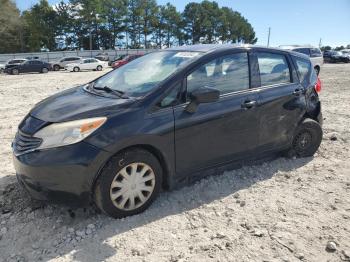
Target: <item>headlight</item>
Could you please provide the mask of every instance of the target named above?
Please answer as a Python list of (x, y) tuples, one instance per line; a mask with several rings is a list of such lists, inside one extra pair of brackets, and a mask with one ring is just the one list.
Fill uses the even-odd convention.
[(52, 124), (38, 131), (34, 136), (42, 139), (43, 141), (38, 149), (42, 149), (58, 147), (73, 144), (81, 141), (87, 137), (104, 124), (107, 119), (106, 117), (99, 117), (97, 118), (91, 118), (73, 121)]

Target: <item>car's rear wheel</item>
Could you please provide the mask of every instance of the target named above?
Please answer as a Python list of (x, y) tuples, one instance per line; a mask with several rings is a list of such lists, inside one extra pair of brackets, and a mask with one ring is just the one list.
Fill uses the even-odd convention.
[(287, 153), (288, 156), (309, 157), (313, 156), (318, 149), (321, 143), (323, 134), (322, 128), (318, 122), (312, 119), (305, 119), (297, 128), (292, 142), (291, 149)]
[(74, 67), (73, 70), (75, 72), (79, 72), (80, 70), (80, 68), (78, 67)]
[(17, 69), (12, 69), (11, 73), (14, 75), (18, 75), (19, 74), (19, 70)]
[(48, 71), (48, 68), (42, 68), (42, 73), (48, 73), (49, 69)]
[(59, 71), (60, 70), (60, 66), (58, 65), (54, 65), (53, 68), (54, 71)]
[(99, 66), (98, 65), (96, 69), (98, 70), (96, 71), (102, 71), (102, 66), (100, 65)]
[(119, 218), (136, 214), (142, 212), (149, 207), (160, 192), (162, 181), (162, 169), (159, 162), (155, 156), (147, 151), (140, 149), (132, 149), (119, 154), (113, 157), (102, 170), (101, 174), (97, 180), (94, 192), (94, 199), (97, 207), (105, 213), (115, 218)]

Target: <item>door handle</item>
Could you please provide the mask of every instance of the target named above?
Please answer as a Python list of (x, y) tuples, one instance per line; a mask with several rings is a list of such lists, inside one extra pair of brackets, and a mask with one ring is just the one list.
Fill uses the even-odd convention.
[(293, 93), (295, 96), (299, 96), (303, 93), (303, 89), (298, 89), (300, 88), (296, 89), (295, 89)]
[(254, 101), (247, 100), (249, 101), (244, 101), (242, 104), (242, 108), (250, 109), (251, 108), (255, 107), (257, 105), (257, 101), (252, 100)]

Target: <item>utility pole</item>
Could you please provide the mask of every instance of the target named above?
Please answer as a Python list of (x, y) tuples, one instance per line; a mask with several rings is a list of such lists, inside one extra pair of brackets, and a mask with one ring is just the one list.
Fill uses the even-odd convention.
[(89, 43), (90, 47), (89, 46), (90, 49), (90, 53), (92, 58), (92, 30), (90, 26)]
[(319, 44), (319, 48), (323, 47), (322, 46), (322, 38), (320, 38)]
[(269, 27), (268, 32), (268, 38), (267, 47), (269, 47), (270, 43), (270, 37), (271, 31), (271, 27)]

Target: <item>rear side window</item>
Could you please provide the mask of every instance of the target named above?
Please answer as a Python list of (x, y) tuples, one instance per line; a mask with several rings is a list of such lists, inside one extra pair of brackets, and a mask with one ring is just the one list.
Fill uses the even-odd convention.
[(261, 83), (261, 86), (266, 86), (278, 84), (289, 83), (291, 82), (290, 72), (288, 63), (285, 55), (263, 52), (257, 52), (257, 56), (259, 67)]
[(310, 56), (310, 49), (308, 48), (296, 48), (298, 49), (294, 49), (293, 51), (304, 54)]
[(310, 73), (312, 68), (311, 63), (311, 62), (305, 59), (298, 57), (294, 57), (295, 62), (297, 69), (298, 74), (299, 76), (300, 82), (303, 86), (307, 86), (308, 82), (308, 81), (310, 78)]
[(224, 56), (213, 60), (203, 65), (198, 68), (187, 77), (187, 89), (188, 93), (200, 88), (209, 87), (218, 89), (220, 92), (220, 94), (224, 94), (244, 90), (249, 89), (249, 73), (248, 58), (247, 53), (236, 53), (230, 55)]
[(310, 51), (311, 55), (311, 57), (322, 57), (322, 51), (321, 53), (320, 49), (316, 48), (312, 48)]

